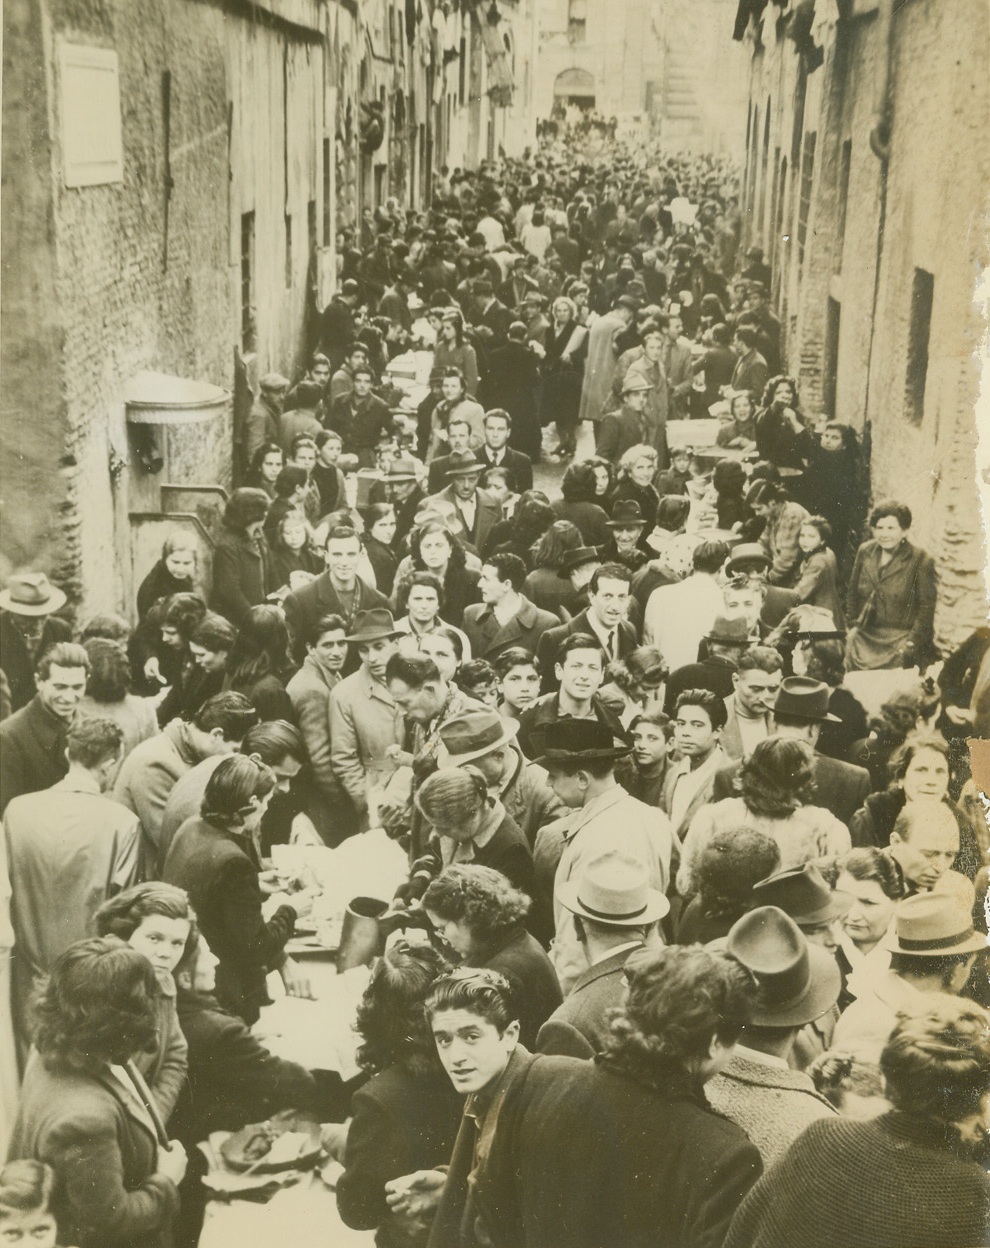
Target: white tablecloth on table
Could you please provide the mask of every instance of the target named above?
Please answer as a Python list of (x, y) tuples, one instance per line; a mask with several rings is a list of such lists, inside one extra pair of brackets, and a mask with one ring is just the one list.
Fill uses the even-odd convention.
[(354, 1231), (343, 1224), (337, 1211), (335, 1195), (316, 1174), (309, 1174), (298, 1184), (280, 1191), (265, 1205), (245, 1201), (209, 1202), (198, 1248), (370, 1248), (374, 1243), (374, 1231)]

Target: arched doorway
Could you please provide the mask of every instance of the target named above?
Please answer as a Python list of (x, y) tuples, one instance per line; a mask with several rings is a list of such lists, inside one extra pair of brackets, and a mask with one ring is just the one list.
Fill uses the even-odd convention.
[(594, 77), (589, 71), (575, 67), (562, 71), (557, 77), (554, 84), (554, 103), (565, 106), (572, 104), (584, 110), (594, 110), (596, 100)]

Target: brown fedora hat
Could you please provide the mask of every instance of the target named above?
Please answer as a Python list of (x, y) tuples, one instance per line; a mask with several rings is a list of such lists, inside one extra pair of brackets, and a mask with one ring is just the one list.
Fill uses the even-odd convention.
[(451, 452), (445, 474), (449, 478), (453, 477), (480, 474), (484, 471), (485, 466), (471, 450), (460, 452)]
[(6, 587), (0, 594), (0, 609), (16, 614), (27, 616), (39, 616), (52, 614), (64, 605), (66, 601), (65, 593), (51, 584), (45, 573), (25, 572), (11, 577)]
[(894, 922), (881, 943), (888, 951), (920, 957), (928, 957), (977, 952), (987, 948), (987, 938), (973, 928), (972, 917), (958, 898), (948, 893), (925, 892), (917, 894), (898, 903), (894, 912)]
[(800, 926), (814, 926), (840, 918), (849, 911), (853, 898), (847, 894), (831, 890), (817, 866), (806, 862), (802, 867), (776, 873), (757, 883), (752, 890), (752, 901), (759, 906), (775, 906), (782, 910)]
[(400, 631), (396, 629), (391, 612), (384, 608), (373, 608), (368, 610), (356, 612), (353, 624), (353, 632), (344, 639), (350, 643), (359, 643), (385, 639), (400, 636)]
[(809, 677), (792, 676), (784, 678), (777, 693), (773, 710), (774, 714), (782, 714), (815, 722), (840, 722), (839, 717), (829, 712), (828, 708), (831, 690), (827, 684)]
[(765, 906), (753, 910), (741, 917), (731, 929), (726, 940), (726, 950), (750, 972), (757, 984), (758, 997), (750, 1012), (750, 1021), (753, 1025), (783, 1028), (803, 1026), (819, 1017), (835, 1004), (841, 988), (841, 974), (834, 955), (820, 946), (809, 943), (794, 920), (777, 906)]
[(732, 644), (747, 648), (754, 643), (750, 635), (747, 623), (744, 619), (719, 616), (715, 620), (710, 631), (706, 636), (707, 641), (725, 644)]
[(494, 750), (507, 744), (515, 738), (519, 730), (519, 721), (506, 719), (493, 710), (466, 712), (448, 720), (439, 729), (439, 736), (451, 765), (463, 765), (482, 757)]
[(412, 456), (400, 455), (391, 462), (385, 474), (385, 482), (401, 482), (418, 480), (422, 473), (422, 466)]

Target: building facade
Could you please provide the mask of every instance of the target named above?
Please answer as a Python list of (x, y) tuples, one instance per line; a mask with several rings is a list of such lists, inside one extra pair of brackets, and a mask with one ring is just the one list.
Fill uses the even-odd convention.
[[(211, 534), (231, 480), (232, 403), (197, 403), (187, 382), (208, 383), (249, 404), (258, 377), (273, 369), (295, 376), (304, 364), (314, 316), (336, 289), (338, 232), (391, 198), (418, 208), (428, 203), (434, 171), (447, 164), (472, 167), (502, 150), (517, 155), (536, 136), (532, 99), (536, 0), (338, 0), (12, 0), (4, 6), (2, 368), (4, 381), (0, 433), (0, 580), (27, 566), (46, 571), (66, 589), (78, 615), (131, 608), (136, 584), (162, 536), (176, 527), (195, 530), (208, 565)], [(159, 410), (128, 408), (128, 396), (147, 391), (149, 373), (163, 376)]]
[(797, 5), (741, 0), (734, 34), (749, 49), (752, 67), (744, 196), (744, 242), (762, 244), (773, 271), (773, 300), (782, 323), (787, 355), (807, 412), (833, 416), (858, 430), (870, 457), (873, 498), (896, 496), (912, 507), (917, 539), (936, 559), (940, 580), (937, 640), (949, 647), (986, 619), (985, 549), (976, 472), (976, 405), (979, 394), (978, 348), (985, 328), (973, 296), (979, 274), (987, 267), (986, 188), (990, 182), (990, 27), (990, 12), (983, 0), (818, 0)]

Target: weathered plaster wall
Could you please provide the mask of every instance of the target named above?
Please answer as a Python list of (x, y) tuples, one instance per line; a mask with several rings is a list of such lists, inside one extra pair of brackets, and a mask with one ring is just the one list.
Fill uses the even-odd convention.
[[(892, 125), (884, 198), (884, 167), (870, 147), (884, 52), (875, 11), (860, 3), (855, 20), (841, 24), (820, 68), (804, 78), (792, 41), (780, 40), (754, 54), (750, 143), (747, 165), (747, 237), (763, 244), (774, 268), (774, 297), (785, 331), (789, 369), (799, 378), (804, 409), (816, 415), (825, 411), (834, 382), (834, 415), (870, 438), (873, 498), (895, 495), (912, 506), (917, 538), (936, 557), (941, 583), (937, 631), (942, 645), (951, 645), (986, 618), (983, 542), (974, 464), (978, 372), (972, 357), (981, 331), (972, 291), (988, 256), (981, 228), (990, 169), (989, 13), (983, 0), (911, 0), (897, 9), (893, 22)], [(906, 396), (912, 284), (916, 267), (934, 275), (928, 372), (921, 421), (912, 421)], [(803, 260), (798, 242), (802, 160), (813, 132), (816, 142)], [(829, 377), (829, 300), (840, 313), (835, 377)], [(848, 143), (848, 190), (843, 189), (843, 152)]]

